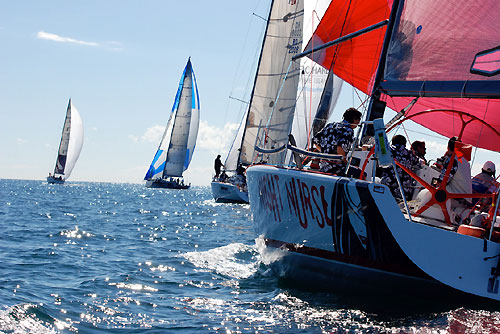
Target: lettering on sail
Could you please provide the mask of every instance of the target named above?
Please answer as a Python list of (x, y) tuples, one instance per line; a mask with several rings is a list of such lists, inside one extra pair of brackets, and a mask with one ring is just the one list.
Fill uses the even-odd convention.
[(300, 224), (304, 229), (308, 228), (310, 222), (315, 221), (320, 228), (324, 228), (325, 224), (332, 227), (332, 219), (329, 215), (329, 208), (328, 203), (325, 198), (325, 188), (323, 185), (319, 186), (319, 190), (315, 185), (311, 186), (304, 182), (295, 178), (291, 178), (291, 180), (285, 183), (286, 189), (288, 208), (289, 206), (290, 216), (295, 216)]
[(278, 181), (279, 181), (279, 175), (265, 175), (258, 178), (258, 183), (260, 198), (260, 203), (263, 208), (267, 208), (273, 214), (275, 222), (281, 222), (281, 213), (283, 210), (283, 204), (281, 198), (281, 194)]

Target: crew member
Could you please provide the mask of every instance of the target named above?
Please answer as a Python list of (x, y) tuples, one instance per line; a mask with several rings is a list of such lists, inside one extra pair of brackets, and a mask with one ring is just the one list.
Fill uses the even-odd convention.
[(362, 114), (355, 108), (351, 107), (344, 112), (343, 117), (343, 121), (331, 123), (327, 124), (320, 132), (316, 134), (313, 140), (315, 147), (323, 153), (338, 155), (342, 156), (342, 161), (328, 161), (322, 160), (320, 163), (320, 171), (339, 175), (345, 175), (345, 171), (347, 163), (347, 154), (350, 150), (354, 140), (354, 130), (360, 122)]

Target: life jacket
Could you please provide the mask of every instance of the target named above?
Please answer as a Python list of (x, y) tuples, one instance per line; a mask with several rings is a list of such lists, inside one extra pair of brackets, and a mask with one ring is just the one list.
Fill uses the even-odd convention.
[(491, 176), (487, 174), (482, 172), (474, 177), (472, 180), (472, 185), (473, 193), (491, 193), (497, 190), (498, 189), (498, 185), (494, 178)]

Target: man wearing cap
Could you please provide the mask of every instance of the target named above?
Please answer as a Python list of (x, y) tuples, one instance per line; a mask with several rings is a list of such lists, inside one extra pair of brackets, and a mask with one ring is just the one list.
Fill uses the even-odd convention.
[[(496, 192), (499, 186), (498, 182), (496, 182), (495, 177), (496, 168), (494, 163), (490, 161), (486, 161), (483, 166), (481, 172), (472, 178), (472, 187), (473, 193), (478, 193), (483, 194), (492, 193)], [(485, 204), (491, 203), (491, 199), (488, 199)], [(474, 203), (477, 203), (478, 199), (474, 199)]]

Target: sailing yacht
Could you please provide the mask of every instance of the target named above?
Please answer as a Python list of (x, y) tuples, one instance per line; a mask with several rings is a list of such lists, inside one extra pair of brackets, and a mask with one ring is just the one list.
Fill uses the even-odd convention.
[(70, 99), (68, 104), (59, 147), (53, 174), (49, 173), (47, 177), (47, 182), (51, 184), (62, 184), (69, 178), (74, 167), (79, 157), (82, 148), (84, 135), (82, 119), (77, 109), (75, 108)]
[[(226, 173), (220, 178), (214, 179), (211, 183), (212, 193), (216, 202), (235, 203), (248, 203), (248, 193), (244, 169), (254, 162), (255, 129), (259, 122), (265, 121), (265, 116), (272, 109), (269, 105), (274, 99), (284, 73), (292, 55), (302, 50), (302, 40), (310, 38), (313, 31), (329, 4), (331, 0), (319, 0), (305, 3), (299, 7), (280, 1), (272, 1), (266, 27), (249, 106), (245, 115), (241, 122), (224, 164)], [(297, 146), (304, 148), (308, 146), (314, 117), (313, 110), (316, 110), (322, 99), (327, 111), (322, 110), (322, 118), (328, 118), (336, 102), (342, 83), (340, 79), (308, 58), (302, 58), (293, 75), (297, 76), (297, 85), (291, 84), (297, 91), (296, 95), (290, 94), (290, 110), (297, 114), (293, 118), (292, 132)], [(323, 96), (323, 89), (329, 93)]]
[[(500, 238), (498, 214), (499, 194), (453, 193), (448, 186), (454, 159), (469, 159), (463, 148), (467, 145), (496, 152), (500, 150), (500, 32), (495, 28), (500, 17), (500, 2), (492, 0), (471, 1), (419, 0), (353, 0), (348, 3), (333, 0), (312, 38), (316, 46), (312, 47), (310, 42), (304, 53), (294, 55), (292, 63), (304, 56), (309, 57), (372, 98), (356, 142), (364, 136), (370, 139), (371, 150), (363, 151), (354, 145), (352, 156), (358, 155), (358, 164), (368, 176), (357, 178), (324, 174), (306, 167), (300, 168), (286, 166), (283, 153), (290, 150), (303, 156), (315, 154), (292, 147), (275, 128), (280, 124), (275, 113), (284, 109), (289, 97), (284, 91), (286, 83), (273, 105), (277, 106), (257, 133), (255, 149), (259, 152), (261, 164), (250, 166), (246, 172), (254, 227), (265, 250), (273, 252), (279, 274), (297, 281), (307, 278), (314, 286), (336, 291), (347, 290), (359, 293), (420, 297), (442, 301), (456, 297), (500, 301)], [(417, 171), (410, 170), (393, 158), (386, 134), (397, 130), (405, 121), (417, 123), (436, 133), (449, 138), (456, 136), (463, 144), (453, 150), (440, 185), (432, 184), (441, 172), (428, 165)], [(397, 201), (388, 186), (378, 183), (375, 172), (377, 166), (405, 170), (423, 189), (414, 199)], [(458, 213), (450, 204), (454, 199), (486, 198), (492, 203), (488, 208), (469, 206)], [(387, 107), (396, 112), (394, 118), (385, 125), (383, 117)], [(340, 156), (316, 154), (320, 158), (337, 161)], [(481, 227), (470, 223), (479, 220)], [(400, 193), (404, 192), (399, 182)]]
[(200, 109), (198, 92), (196, 80), (190, 59), (189, 58), (182, 75), (169, 119), (161, 140), (152, 162), (145, 176), (146, 183), (146, 187), (155, 188), (188, 189), (191, 185), (184, 183), (183, 173), (189, 166), (194, 152), (199, 125), (199, 113)]

